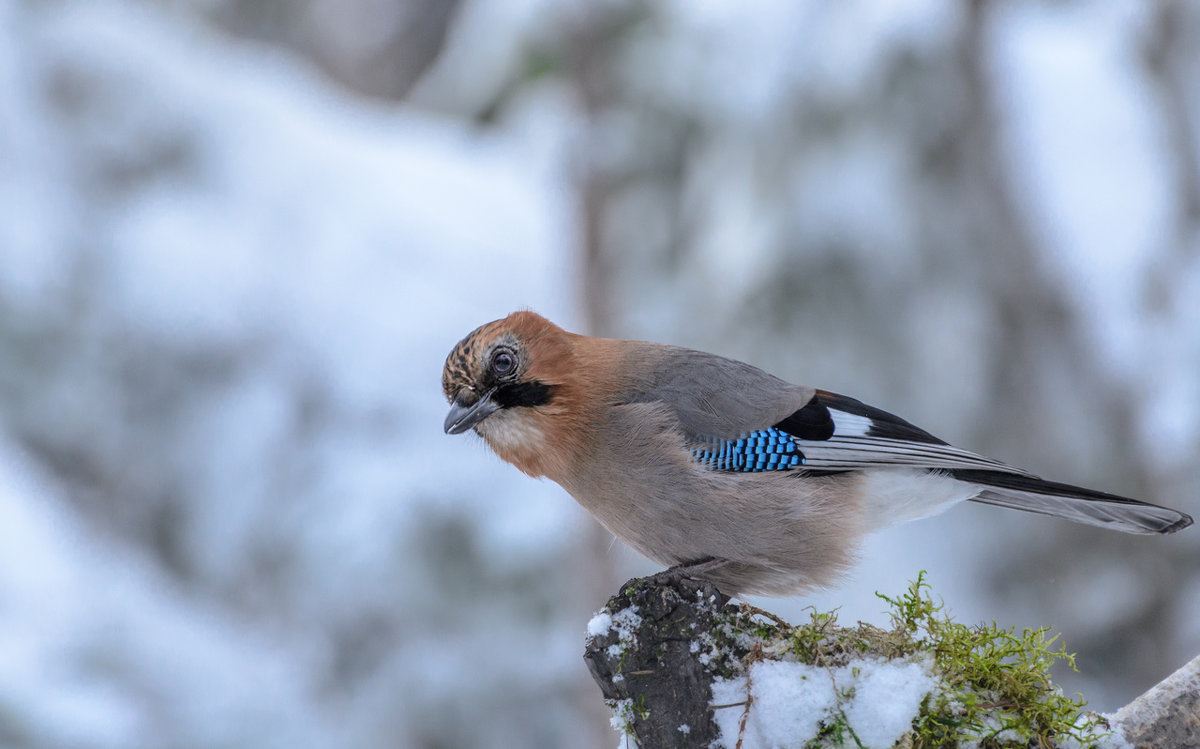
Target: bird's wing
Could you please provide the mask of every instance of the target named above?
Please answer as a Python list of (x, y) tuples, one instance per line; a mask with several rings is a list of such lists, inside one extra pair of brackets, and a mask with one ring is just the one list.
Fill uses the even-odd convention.
[(711, 354), (678, 347), (630, 342), (630, 375), (627, 385), (615, 396), (618, 402), (655, 402), (667, 406), (678, 419), (681, 428), (689, 437), (716, 440), (733, 439), (770, 426), (798, 410), (813, 398), (814, 389), (792, 385), (749, 364)]
[(637, 374), (619, 398), (623, 402), (661, 402), (672, 409), (686, 435), (697, 442), (701, 459), (711, 456), (710, 466), (728, 469), (735, 464), (718, 458), (743, 455), (736, 464), (748, 466), (760, 465), (759, 458), (768, 451), (788, 449), (789, 441), (799, 450), (801, 466), (790, 465), (788, 460), (771, 464), (776, 468), (800, 467), (815, 471), (832, 472), (888, 466), (901, 466), (937, 469), (986, 469), (1024, 474), (1004, 464), (954, 447), (898, 417), (848, 397), (826, 391), (792, 385), (749, 364), (690, 349), (650, 344), (633, 344), (631, 369)]
[(994, 460), (954, 447), (895, 416), (841, 395), (818, 390), (810, 402), (774, 427), (793, 436), (802, 457), (798, 466), (811, 471), (840, 471), (895, 466), (929, 469), (974, 487), (973, 501), (1068, 519), (1080, 523), (1134, 533), (1171, 533), (1191, 525), (1193, 519), (1185, 513), (1137, 500), (1075, 486), (1049, 481)]
[[(660, 402), (673, 410), (698, 459), (712, 467), (725, 470), (759, 470), (801, 468), (824, 472), (859, 470), (872, 467), (901, 466), (936, 469), (985, 469), (1023, 473), (1002, 463), (951, 446), (898, 417), (845, 396), (790, 384), (744, 362), (678, 347), (631, 343), (632, 379), (618, 397), (619, 402)], [(775, 459), (771, 455), (796, 456)]]
[(1032, 475), (1000, 462), (950, 445), (895, 415), (848, 397), (817, 389), (808, 404), (772, 426), (793, 436), (804, 456), (803, 466), (810, 470), (832, 471), (897, 466), (950, 470), (959, 469), (986, 470), (1026, 476)]
[[(975, 489), (968, 497), (979, 502), (1061, 517), (1077, 522), (1135, 533), (1169, 533), (1191, 525), (1192, 519), (1184, 513), (1132, 499), (1049, 481), (1003, 463), (953, 446), (896, 416), (840, 394), (792, 385), (749, 365), (709, 354), (670, 347), (657, 347), (643, 356), (642, 379), (630, 389), (631, 400), (662, 402), (673, 410), (689, 440), (692, 457), (712, 470), (755, 471), (797, 470), (825, 474), (886, 468), (924, 469), (956, 480)], [(924, 492), (928, 485), (914, 478), (913, 492)]]

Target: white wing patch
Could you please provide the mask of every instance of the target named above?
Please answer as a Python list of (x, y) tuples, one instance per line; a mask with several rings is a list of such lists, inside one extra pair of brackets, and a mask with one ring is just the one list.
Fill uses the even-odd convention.
[(834, 409), (828, 409), (835, 426), (835, 436), (866, 436), (874, 422), (869, 417), (847, 413)]

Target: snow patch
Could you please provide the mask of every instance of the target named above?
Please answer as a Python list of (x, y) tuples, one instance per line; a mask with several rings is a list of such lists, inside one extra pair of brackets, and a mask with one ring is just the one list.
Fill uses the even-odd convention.
[[(816, 735), (822, 727), (842, 720), (863, 747), (891, 747), (909, 729), (925, 697), (939, 686), (926, 665), (918, 663), (861, 660), (832, 669), (791, 662), (766, 661), (753, 664), (748, 677), (714, 681), (712, 703), (719, 734), (717, 745), (731, 749), (737, 745), (740, 732), (743, 749), (796, 745)], [(748, 695), (752, 700), (744, 730), (740, 726)]]
[(591, 618), (587, 625), (587, 634), (589, 639), (600, 636), (607, 633), (611, 629), (613, 622), (611, 614), (606, 611), (601, 611)]

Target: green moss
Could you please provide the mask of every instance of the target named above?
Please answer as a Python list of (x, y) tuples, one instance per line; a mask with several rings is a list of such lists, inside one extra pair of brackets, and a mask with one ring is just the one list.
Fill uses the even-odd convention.
[(633, 702), (631, 708), (634, 714), (641, 720), (645, 720), (649, 717), (650, 711), (645, 702), (645, 698), (642, 696), (638, 696)]
[[(861, 623), (853, 627), (838, 626), (836, 613), (812, 611), (808, 623), (792, 627), (746, 605), (726, 620), (727, 643), (717, 643), (716, 651), (728, 657), (736, 653), (741, 662), (718, 664), (719, 671), (738, 670), (764, 658), (781, 658), (829, 668), (846, 665), (861, 657), (928, 661), (943, 687), (926, 698), (909, 734), (899, 744), (906, 747), (949, 749), (964, 746), (998, 749), (1055, 747), (1067, 737), (1085, 747), (1093, 746), (1105, 736), (1107, 725), (1100, 716), (1086, 711), (1083, 699), (1065, 697), (1050, 679), (1050, 668), (1060, 661), (1074, 669), (1074, 658), (1045, 627), (1018, 631), (989, 624), (970, 626), (954, 622), (933, 599), (923, 572), (904, 594), (894, 598), (878, 594), (889, 605), (892, 623), (890, 630)], [(843, 717), (837, 715), (808, 746), (856, 747), (860, 744)]]
[(969, 626), (952, 621), (933, 600), (922, 572), (904, 595), (894, 599), (880, 595), (892, 608), (893, 631), (903, 635), (916, 651), (929, 653), (947, 689), (924, 710), (914, 725), (914, 746), (952, 746), (963, 739), (975, 740), (983, 747), (1051, 746), (1067, 736), (1085, 746), (1099, 742), (1108, 726), (1099, 716), (1085, 710), (1086, 701), (1065, 696), (1050, 680), (1050, 669), (1059, 660), (1075, 670), (1074, 655), (1067, 652), (1056, 636), (1048, 636), (1049, 628), (1002, 629), (994, 623)]
[(612, 713), (611, 724), (614, 728), (627, 736), (636, 738), (634, 727), (634, 719), (637, 715), (633, 699), (623, 699), (619, 700), (605, 700)]
[(805, 745), (805, 749), (820, 749), (827, 746), (844, 747), (855, 747), (859, 749), (866, 749), (857, 738), (844, 715), (839, 713), (834, 720), (822, 725), (817, 735)]

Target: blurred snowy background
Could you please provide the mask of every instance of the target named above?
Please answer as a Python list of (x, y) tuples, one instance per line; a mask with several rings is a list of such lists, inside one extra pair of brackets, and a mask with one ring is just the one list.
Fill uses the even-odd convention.
[[(448, 349), (472, 327), (527, 305), (576, 330), (690, 345), (749, 360), (786, 378), (844, 392), (903, 415), (944, 438), (1049, 476), (1200, 512), (1200, 5), (1178, 2), (888, 0), (755, 2), (512, 0), (0, 0), (0, 747), (595, 747), (616, 741), (581, 658), (585, 622), (622, 580), (654, 569), (605, 535), (556, 485), (531, 481), (492, 457), (478, 440), (443, 436), (439, 372)], [(974, 505), (872, 538), (852, 579), (812, 598), (760, 603), (794, 619), (805, 605), (841, 606), (843, 619), (882, 620), (874, 590), (896, 593), (922, 568), (959, 619), (1057, 627), (1082, 672), (1061, 679), (1100, 709), (1116, 708), (1200, 651), (1200, 535), (1128, 537)]]

